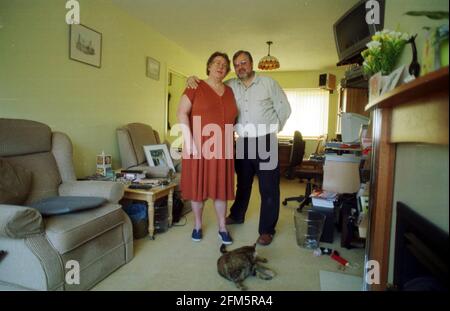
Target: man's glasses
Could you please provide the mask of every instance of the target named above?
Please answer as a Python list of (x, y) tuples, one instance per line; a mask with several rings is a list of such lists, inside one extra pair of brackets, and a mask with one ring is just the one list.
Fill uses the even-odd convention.
[(234, 63), (234, 67), (237, 67), (246, 65), (246, 64), (249, 62), (244, 60), (237, 63)]

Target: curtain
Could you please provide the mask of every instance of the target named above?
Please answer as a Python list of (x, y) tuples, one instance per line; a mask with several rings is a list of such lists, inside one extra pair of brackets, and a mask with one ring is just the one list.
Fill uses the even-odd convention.
[(284, 89), (291, 106), (292, 112), (284, 128), (278, 135), (281, 136), (293, 136), (295, 130), (299, 130), (304, 137), (316, 137), (327, 134), (328, 130), (329, 91), (319, 89), (312, 89), (302, 88), (300, 89)]

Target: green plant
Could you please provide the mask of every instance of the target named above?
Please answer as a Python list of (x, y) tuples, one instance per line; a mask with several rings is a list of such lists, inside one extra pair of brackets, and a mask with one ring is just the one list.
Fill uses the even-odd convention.
[(410, 35), (405, 33), (397, 32), (386, 29), (380, 32), (376, 32), (374, 36), (372, 36), (372, 41), (367, 44), (367, 49), (360, 54), (364, 57), (363, 67), (364, 73), (369, 76), (381, 71), (382, 75), (387, 75), (391, 73), (405, 45), (410, 38)]
[(425, 16), (431, 19), (437, 20), (444, 19), (448, 19), (449, 17), (449, 12), (447, 11), (409, 11), (405, 13), (405, 15), (414, 16)]

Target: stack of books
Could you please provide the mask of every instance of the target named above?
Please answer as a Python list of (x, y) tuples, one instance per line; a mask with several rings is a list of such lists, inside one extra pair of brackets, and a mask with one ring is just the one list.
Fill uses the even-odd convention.
[(361, 149), (361, 147), (360, 143), (352, 143), (334, 142), (326, 142), (325, 147), (325, 148), (329, 148), (348, 149)]
[(310, 196), (312, 201), (312, 205), (317, 207), (334, 208), (334, 203), (337, 199), (337, 193), (335, 192), (321, 190), (315, 189)]

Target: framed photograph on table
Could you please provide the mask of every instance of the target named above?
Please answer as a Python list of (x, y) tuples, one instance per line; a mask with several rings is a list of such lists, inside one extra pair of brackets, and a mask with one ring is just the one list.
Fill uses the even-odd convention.
[(400, 77), (402, 76), (405, 69), (405, 65), (402, 65), (391, 73), (390, 75), (386, 77), (386, 83), (384, 83), (382, 91), (382, 95), (383, 94), (394, 89), (400, 82)]
[(145, 155), (149, 166), (154, 167), (167, 167), (175, 172), (175, 168), (167, 146), (168, 145), (162, 144), (155, 145), (149, 145), (143, 146)]
[(101, 68), (102, 44), (102, 34), (88, 27), (81, 24), (70, 24), (69, 47), (69, 58), (73, 60), (77, 61), (96, 67)]
[(150, 57), (147, 57), (146, 66), (146, 73), (147, 77), (148, 77), (155, 80), (159, 80), (160, 76), (160, 62)]

